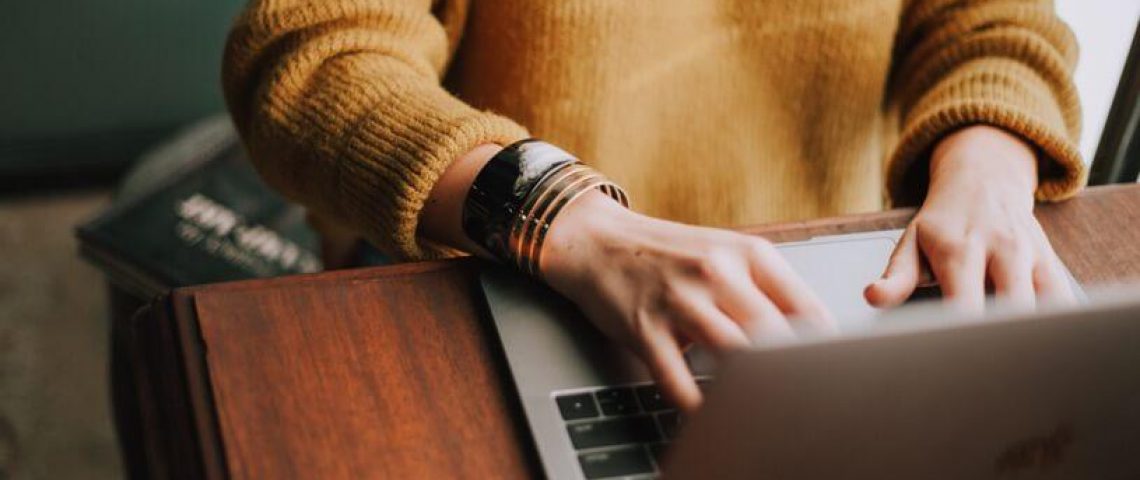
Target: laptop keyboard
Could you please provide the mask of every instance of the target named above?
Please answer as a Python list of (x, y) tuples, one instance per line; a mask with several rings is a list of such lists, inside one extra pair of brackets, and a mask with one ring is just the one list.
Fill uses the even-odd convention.
[[(669, 443), (676, 435), (683, 419), (678, 411), (666, 401), (656, 384), (638, 384), (628, 386), (595, 388), (555, 393), (554, 400), (566, 426), (566, 430), (585, 479), (623, 477), (654, 478), (660, 474), (660, 462)], [(708, 385), (709, 379), (700, 377), (698, 384), (703, 389)]]

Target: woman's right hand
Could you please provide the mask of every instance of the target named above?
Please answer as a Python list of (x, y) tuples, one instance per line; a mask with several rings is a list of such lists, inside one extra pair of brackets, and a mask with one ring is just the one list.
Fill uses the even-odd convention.
[(591, 192), (567, 206), (552, 223), (544, 248), (540, 269), (547, 284), (574, 302), (593, 323), (609, 337), (625, 344), (641, 357), (667, 396), (683, 409), (698, 407), (702, 397), (684, 359), (683, 350), (691, 343), (697, 343), (716, 353), (747, 346), (751, 339), (793, 335), (788, 318), (804, 319), (818, 329), (829, 330), (835, 327), (824, 306), (769, 242), (760, 238), (723, 230), (685, 225), (641, 215), (624, 208), (599, 192)]
[[(788, 317), (802, 318), (824, 331), (834, 326), (822, 304), (767, 240), (728, 231), (684, 225), (641, 215), (624, 208), (599, 191), (589, 192), (565, 207), (553, 221), (544, 243), (540, 271), (549, 285), (574, 302), (600, 330), (629, 347), (643, 359), (667, 396), (683, 409), (695, 408), (702, 399), (682, 354), (685, 347), (694, 341), (717, 353), (748, 345), (750, 338), (771, 338), (793, 334)], [(478, 173), (502, 147), (490, 144), (477, 147), (453, 162), (436, 183), (420, 216), (420, 232), (424, 237), (489, 258), (494, 258), (465, 235), (461, 225), (463, 203)]]

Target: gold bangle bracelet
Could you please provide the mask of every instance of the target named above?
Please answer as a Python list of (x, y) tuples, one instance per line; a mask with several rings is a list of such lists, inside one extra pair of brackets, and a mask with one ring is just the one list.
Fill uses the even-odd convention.
[[(559, 202), (552, 206), (551, 210), (547, 213), (546, 220), (543, 221), (535, 239), (532, 244), (532, 252), (529, 256), (530, 260), (531, 274), (536, 277), (541, 277), (541, 261), (545, 239), (552, 225), (560, 211), (584, 194), (592, 190), (609, 185), (616, 187), (601, 175), (597, 175), (584, 184), (580, 184), (579, 188), (568, 192)], [(619, 200), (616, 196), (610, 197)]]
[(541, 277), (541, 258), (546, 236), (555, 218), (565, 207), (584, 193), (597, 188), (622, 205), (628, 207), (628, 200), (624, 191), (618, 186), (593, 169), (583, 165), (578, 165), (572, 169), (568, 168), (558, 177), (552, 177), (547, 185), (540, 186), (542, 201), (534, 203), (534, 208), (527, 213), (527, 227), (513, 240), (515, 259), (518, 266), (522, 271), (536, 277)]
[(553, 168), (536, 181), (534, 187), (520, 200), (519, 207), (509, 224), (506, 237), (506, 258), (522, 272), (535, 277), (541, 277), (541, 256), (546, 237), (556, 216), (569, 204), (586, 192), (597, 189), (628, 208), (628, 200), (624, 190), (593, 169), (575, 161)]
[(567, 182), (560, 188), (554, 189), (555, 195), (542, 205), (542, 210), (535, 212), (534, 228), (528, 230), (527, 235), (521, 238), (521, 245), (525, 250), (520, 251), (519, 260), (524, 272), (534, 276), (538, 276), (538, 257), (535, 251), (540, 251), (551, 221), (553, 221), (554, 215), (565, 205), (567, 198), (576, 197), (585, 192), (596, 187), (604, 181), (601, 176), (591, 171), (589, 171)]
[(464, 202), (461, 220), (463, 231), (470, 239), (502, 262), (515, 265), (520, 271), (538, 276), (544, 242), (554, 220), (566, 206), (587, 191), (597, 188), (624, 206), (629, 206), (625, 192), (590, 167), (583, 165), (571, 154), (551, 144), (532, 138), (512, 143), (496, 153), (477, 175)]
[(577, 164), (570, 164), (544, 179), (524, 201), (524, 206), (520, 211), (512, 225), (509, 234), (509, 249), (517, 266), (522, 271), (525, 267), (525, 261), (522, 257), (525, 247), (544, 212), (554, 196), (565, 187), (567, 182), (572, 182), (589, 174), (591, 170), (587, 167)]

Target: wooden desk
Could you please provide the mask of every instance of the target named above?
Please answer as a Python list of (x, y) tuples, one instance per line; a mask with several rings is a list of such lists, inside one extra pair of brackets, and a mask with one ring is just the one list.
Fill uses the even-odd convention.
[[(224, 478), (519, 478), (535, 476), (540, 471), (477, 285), (478, 261), (455, 260), (336, 272), (314, 275), (215, 285), (178, 290), (134, 318), (129, 334), (149, 468), (157, 476)], [(1067, 203), (1039, 208), (1038, 215), (1061, 257), (1083, 284), (1140, 279), (1140, 185), (1096, 188)], [(781, 242), (817, 235), (902, 227), (913, 212), (898, 211), (747, 229)]]

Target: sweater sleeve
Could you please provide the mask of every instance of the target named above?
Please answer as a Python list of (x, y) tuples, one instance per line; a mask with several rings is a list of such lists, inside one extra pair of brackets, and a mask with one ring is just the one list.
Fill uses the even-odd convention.
[(896, 43), (889, 101), (897, 107), (901, 122), (898, 144), (887, 162), (887, 191), (895, 204), (918, 204), (925, 195), (928, 182), (927, 160), (937, 141), (955, 130), (972, 124), (986, 124), (1005, 129), (1034, 146), (1038, 157), (1039, 185), (1035, 195), (1040, 201), (1055, 201), (1073, 196), (1084, 186), (1088, 173), (1077, 148), (1080, 126), (1080, 105), (1071, 77), (1077, 58), (1077, 45), (1069, 28), (1054, 14), (1051, 0), (997, 0), (981, 2), (962, 0), (914, 0), (909, 2), (902, 16)]
[(432, 0), (254, 0), (235, 22), (226, 45), (223, 79), (227, 105), (256, 167), (269, 184), (319, 215), (344, 222), (388, 254), (405, 260), (445, 256), (449, 250), (416, 237), (418, 217), (434, 184), (450, 162), (482, 143), (507, 144), (527, 136), (525, 129), (510, 120), (473, 108), (448, 93), (439, 83), (465, 15), (465, 2), (447, 1), (433, 7)]

